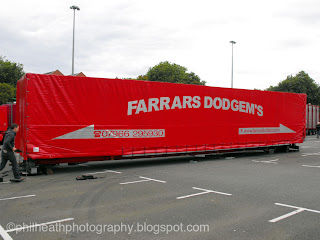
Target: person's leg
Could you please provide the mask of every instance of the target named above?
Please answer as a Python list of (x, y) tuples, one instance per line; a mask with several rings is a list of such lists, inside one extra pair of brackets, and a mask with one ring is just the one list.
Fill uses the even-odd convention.
[(0, 171), (2, 171), (5, 167), (7, 163), (8, 159), (8, 158), (7, 154), (1, 154), (1, 156), (2, 160), (1, 158)]
[(14, 154), (13, 152), (9, 154), (9, 160), (12, 164), (12, 168), (14, 176), (15, 179), (19, 179), (20, 177), (20, 175), (18, 171), (18, 165)]

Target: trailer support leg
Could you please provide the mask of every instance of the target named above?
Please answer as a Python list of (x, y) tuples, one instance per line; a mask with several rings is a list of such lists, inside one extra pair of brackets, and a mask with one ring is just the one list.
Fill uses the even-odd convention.
[(38, 173), (38, 169), (36, 165), (34, 160), (30, 159), (26, 160), (24, 160), (19, 166), (20, 173), (21, 172), (26, 174), (35, 175)]

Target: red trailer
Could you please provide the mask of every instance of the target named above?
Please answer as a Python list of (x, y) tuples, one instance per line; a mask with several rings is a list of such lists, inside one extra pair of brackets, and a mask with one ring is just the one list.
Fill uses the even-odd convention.
[(316, 126), (319, 121), (319, 116), (320, 112), (319, 109), (320, 107), (316, 105), (307, 104), (306, 107), (306, 131), (308, 135), (312, 135), (316, 134)]
[(17, 113), (16, 103), (7, 103), (0, 106), (7, 108), (7, 120), (8, 126), (10, 126), (14, 123), (16, 123), (16, 111)]
[(7, 115), (8, 117), (7, 108), (6, 106), (0, 106), (0, 142), (2, 142), (3, 138), (3, 136), (8, 127), (8, 122)]
[(305, 137), (306, 113), (306, 95), (302, 94), (236, 89), (145, 81), (31, 74), (27, 74), (17, 83), (17, 100), (18, 114), (17, 118), (20, 129), (16, 141), (17, 147), (23, 151), (22, 155), (25, 160), (32, 161), (36, 164), (53, 164), (67, 162), (82, 162), (175, 154), (197, 154), (244, 149), (253, 148), (274, 148), (278, 146), (288, 146), (303, 142)]

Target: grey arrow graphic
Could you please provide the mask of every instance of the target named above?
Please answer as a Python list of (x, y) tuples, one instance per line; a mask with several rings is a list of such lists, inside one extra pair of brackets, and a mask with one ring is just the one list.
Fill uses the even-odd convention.
[(239, 135), (252, 134), (271, 134), (288, 133), (295, 133), (295, 131), (281, 124), (280, 125), (279, 127), (267, 128), (239, 128)]
[(94, 125), (90, 125), (90, 126), (85, 127), (81, 129), (68, 133), (53, 139), (90, 139), (94, 137)]

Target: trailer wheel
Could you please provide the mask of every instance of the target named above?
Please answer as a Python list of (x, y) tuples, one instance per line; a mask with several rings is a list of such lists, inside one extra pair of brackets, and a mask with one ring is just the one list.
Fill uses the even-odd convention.
[(283, 152), (288, 153), (289, 151), (289, 145), (285, 145), (287, 146), (280, 146), (276, 148), (277, 152)]
[(274, 154), (275, 150), (275, 148), (267, 148), (263, 150), (265, 151), (264, 152), (267, 154)]
[(290, 146), (291, 150), (295, 151), (299, 151), (300, 149), (300, 147), (295, 144), (291, 144)]
[(268, 151), (269, 154), (274, 154), (275, 153), (275, 149), (273, 148), (269, 149), (269, 153)]
[(51, 175), (53, 174), (52, 167), (54, 165), (45, 164), (43, 164), (39, 166), (40, 169), (43, 174), (47, 175)]

